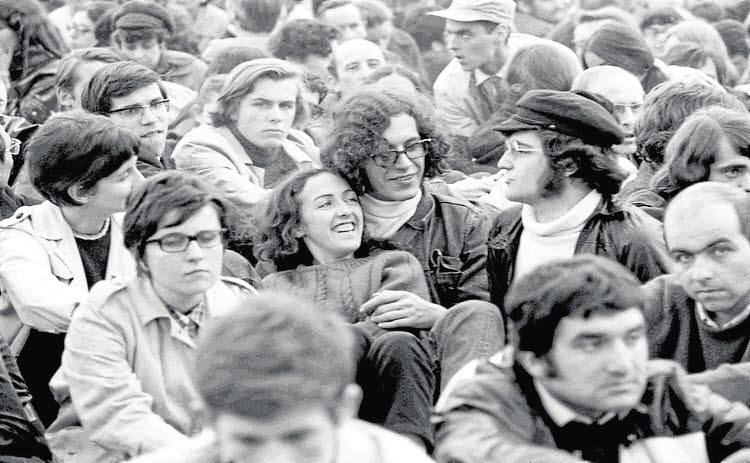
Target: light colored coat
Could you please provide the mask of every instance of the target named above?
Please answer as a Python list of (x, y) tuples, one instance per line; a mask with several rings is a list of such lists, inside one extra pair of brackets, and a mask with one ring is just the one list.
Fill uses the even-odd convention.
[[(185, 134), (173, 151), (172, 158), (177, 169), (195, 174), (224, 193), (227, 198), (244, 210), (251, 210), (268, 199), (271, 191), (264, 188), (263, 179), (264, 169), (254, 165), (242, 146), (227, 128), (202, 125)], [(318, 150), (308, 135), (296, 130), (290, 130), (289, 138), (283, 142), (282, 147), (301, 170), (320, 166)]]
[[(67, 331), (72, 312), (87, 296), (89, 290), (82, 262), (72, 230), (63, 216), (59, 207), (47, 201), (38, 205), (19, 208), (13, 216), (0, 222), (0, 302), (0, 335), (9, 343), (14, 354), (18, 355), (26, 341), (31, 327), (43, 332), (62, 333)], [(110, 248), (105, 278), (127, 278), (135, 274), (135, 261), (123, 244), (122, 231), (122, 213), (112, 216)]]
[[(54, 454), (64, 463), (114, 462), (183, 441), (196, 430), (191, 406), (199, 399), (191, 378), (196, 344), (172, 317), (146, 277), (137, 277), (127, 282), (103, 282), (94, 286), (88, 299), (75, 311), (66, 340), (61, 367), (49, 384), (62, 406), (57, 420), (49, 427), (47, 437)], [(206, 294), (207, 322), (236, 309), (243, 296), (256, 291), (240, 280), (223, 277)]]

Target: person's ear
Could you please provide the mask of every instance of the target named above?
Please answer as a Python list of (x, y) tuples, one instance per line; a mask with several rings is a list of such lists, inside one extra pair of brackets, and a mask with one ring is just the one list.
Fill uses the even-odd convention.
[(519, 363), (533, 378), (538, 379), (548, 377), (550, 372), (549, 364), (546, 358), (537, 356), (531, 352), (518, 350), (516, 354), (516, 358)]
[(575, 174), (578, 170), (578, 166), (573, 159), (569, 158), (564, 158), (557, 162), (558, 166), (562, 171), (566, 177), (570, 177)]
[(498, 24), (492, 32), (494, 39), (499, 43), (504, 45), (507, 44), (510, 33), (510, 29), (509, 26), (502, 24)]
[(71, 91), (66, 89), (58, 88), (55, 91), (59, 106), (60, 111), (67, 111), (72, 109), (76, 107), (76, 103)]
[(85, 188), (78, 184), (74, 184), (67, 188), (67, 193), (72, 199), (80, 204), (84, 204), (88, 203), (90, 199), (96, 192), (96, 187), (89, 188)]
[(350, 384), (345, 387), (340, 404), (337, 410), (337, 417), (339, 422), (356, 417), (360, 406), (363, 394), (359, 385), (355, 384)]

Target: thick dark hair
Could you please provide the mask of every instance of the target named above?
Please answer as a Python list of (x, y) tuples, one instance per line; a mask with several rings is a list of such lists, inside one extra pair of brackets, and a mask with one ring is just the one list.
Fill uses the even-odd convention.
[(698, 2), (691, 7), (690, 7), (688, 11), (697, 18), (701, 19), (709, 23), (714, 23), (725, 18), (725, 9), (713, 1), (707, 1), (703, 0)]
[[(0, 23), (4, 23), (15, 34), (18, 41), (18, 48), (15, 52), (9, 69), (13, 82), (22, 79), (40, 67), (40, 62), (45, 64), (51, 60), (58, 59), (65, 55), (69, 50), (62, 36), (55, 25), (48, 19), (45, 7), (36, 0), (0, 0)], [(46, 59), (41, 59), (43, 55)]]
[[(640, 78), (650, 70), (654, 62), (654, 57), (652, 51), (639, 31), (629, 25), (613, 22), (593, 33), (586, 46), (586, 51), (594, 54), (601, 58), (607, 64), (620, 67), (630, 72)], [(583, 67), (588, 67), (585, 62)]]
[(726, 81), (727, 75), (725, 63), (721, 61), (716, 62), (716, 56), (703, 44), (692, 42), (682, 42), (673, 45), (667, 49), (663, 58), (666, 64), (700, 69), (710, 61), (714, 64), (717, 72), (717, 79), (720, 84), (725, 85), (730, 84)]
[(643, 160), (659, 164), (663, 162), (665, 148), (675, 132), (688, 116), (700, 108), (716, 105), (743, 112), (747, 111), (742, 102), (735, 97), (715, 87), (695, 83), (691, 84), (680, 82), (666, 82), (659, 85), (646, 95), (642, 114), (635, 126), (635, 133), (638, 156)]
[(677, 10), (671, 7), (663, 7), (661, 8), (649, 9), (644, 12), (639, 19), (639, 28), (643, 31), (649, 27), (655, 25), (673, 25), (683, 20), (683, 18)]
[(437, 10), (437, 7), (417, 3), (408, 6), (404, 12), (404, 18), (402, 22), (401, 28), (412, 36), (415, 40), (421, 52), (431, 51), (433, 42), (442, 43), (446, 19), (428, 14), (428, 13)]
[(712, 58), (717, 68), (719, 82), (723, 85), (732, 86), (735, 80), (739, 77), (737, 70), (731, 60), (725, 44), (719, 32), (711, 25), (704, 21), (696, 20), (680, 22), (671, 27), (667, 33), (669, 38), (674, 38), (682, 42), (692, 42), (697, 43), (704, 47), (712, 54)]
[(321, 160), (325, 166), (336, 170), (352, 187), (358, 195), (364, 194), (370, 186), (364, 168), (365, 163), (373, 153), (387, 149), (386, 143), (382, 135), (390, 124), (392, 117), (401, 114), (407, 114), (415, 119), (420, 137), (432, 139), (426, 149), (424, 178), (432, 178), (443, 172), (449, 147), (445, 130), (439, 125), (434, 108), (426, 98), (421, 98), (414, 104), (392, 93), (379, 88), (362, 88), (336, 109), (333, 119), (334, 123), (329, 138), (321, 150)]
[(94, 47), (90, 48), (84, 48), (71, 51), (59, 61), (56, 75), (55, 88), (71, 91), (79, 77), (78, 70), (82, 63), (99, 62), (108, 64), (122, 61), (125, 59), (115, 51), (109, 48), (99, 47)]
[(750, 56), (750, 46), (747, 41), (747, 33), (743, 24), (740, 22), (733, 19), (725, 19), (714, 24), (714, 27), (719, 33), (727, 48), (727, 50), (730, 56), (741, 55), (744, 57)]
[(248, 31), (256, 33), (268, 33), (273, 30), (282, 12), (282, 2), (278, 0), (231, 0), (235, 2), (235, 7), (239, 10), (237, 19), (241, 27)]
[(125, 97), (137, 90), (155, 83), (159, 86), (162, 96), (166, 98), (166, 93), (161, 84), (161, 78), (156, 72), (140, 64), (130, 61), (121, 61), (114, 63), (108, 64), (99, 69), (94, 75), (83, 93), (81, 102), (82, 108), (94, 113), (104, 114), (111, 110), (113, 98)]
[(148, 239), (158, 231), (160, 223), (170, 211), (178, 211), (177, 219), (167, 226), (175, 226), (183, 223), (205, 206), (212, 206), (216, 209), (222, 228), (226, 228), (230, 236), (242, 232), (238, 210), (222, 195), (194, 175), (174, 170), (169, 170), (148, 178), (134, 189), (128, 198), (123, 226), (124, 243), (138, 262), (142, 259)]
[[(339, 174), (325, 169), (312, 169), (298, 172), (274, 189), (262, 218), (254, 244), (253, 252), (257, 259), (273, 263), (277, 271), (281, 271), (293, 269), (300, 265), (312, 265), (314, 259), (303, 240), (295, 236), (295, 232), (301, 224), (302, 191), (309, 180), (319, 175), (326, 173)], [(365, 252), (363, 247), (355, 255)]]
[(91, 189), (102, 179), (110, 175), (132, 158), (138, 156), (140, 149), (140, 140), (129, 131), (118, 127), (106, 117), (75, 110), (58, 114), (51, 117), (35, 132), (26, 148), (29, 176), (32, 184), (47, 199), (57, 205), (79, 206), (78, 202), (69, 195), (68, 188), (74, 185), (79, 185), (85, 189)]
[(750, 157), (750, 114), (719, 107), (711, 107), (696, 112), (685, 121), (675, 133), (667, 145), (664, 164), (652, 179), (652, 188), (668, 201), (681, 191), (691, 185), (708, 180), (711, 167), (719, 154), (719, 140), (726, 139), (741, 154)]
[(311, 55), (327, 57), (332, 53), (332, 42), (336, 36), (335, 29), (316, 20), (299, 19), (287, 23), (269, 40), (268, 49), (275, 58), (302, 63)]
[(240, 303), (238, 309), (209, 325), (196, 351), (195, 384), (212, 417), (225, 412), (260, 419), (265, 419), (308, 407), (323, 407), (335, 420), (346, 386), (354, 382), (356, 365), (352, 333), (340, 317), (326, 307), (319, 307), (293, 296), (272, 291), (266, 291), (259, 295), (248, 297)]
[(576, 77), (582, 70), (574, 52), (567, 55), (563, 54), (559, 46), (543, 43), (523, 48), (513, 55), (507, 66), (508, 72), (506, 78), (508, 85), (515, 86), (514, 93), (523, 95), (527, 91), (537, 89), (547, 89), (563, 91), (569, 91)]
[(584, 318), (624, 311), (633, 308), (644, 310), (645, 298), (639, 280), (618, 262), (599, 256), (582, 254), (563, 260), (557, 260), (538, 266), (530, 273), (514, 281), (505, 297), (505, 307), (517, 333), (516, 340), (519, 350), (533, 353), (537, 358), (548, 354), (554, 344), (555, 332), (562, 319), (567, 317)]
[(576, 172), (569, 177), (572, 179), (580, 179), (584, 184), (597, 191), (605, 197), (610, 198), (618, 192), (627, 175), (617, 164), (609, 148), (603, 148), (586, 144), (579, 138), (565, 135), (547, 130), (542, 130), (537, 133), (542, 143), (542, 148), (549, 161), (550, 168), (556, 173), (561, 173), (565, 165), (565, 161), (570, 160), (574, 162), (577, 168)]

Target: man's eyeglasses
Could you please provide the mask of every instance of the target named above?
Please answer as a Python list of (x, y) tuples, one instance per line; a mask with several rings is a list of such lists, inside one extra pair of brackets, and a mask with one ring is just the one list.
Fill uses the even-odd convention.
[(639, 113), (643, 108), (643, 103), (632, 103), (630, 104), (613, 104), (613, 108), (615, 113), (624, 113), (626, 109), (630, 109), (634, 113)]
[(387, 169), (394, 165), (401, 154), (405, 154), (409, 160), (414, 160), (424, 157), (426, 153), (426, 145), (433, 140), (429, 139), (422, 139), (404, 145), (403, 150), (394, 149), (390, 149), (386, 151), (374, 154), (371, 157), (376, 166)]
[(106, 114), (117, 114), (124, 119), (131, 122), (140, 122), (145, 114), (145, 111), (148, 109), (160, 115), (167, 113), (169, 110), (169, 106), (170, 100), (168, 99), (158, 100), (147, 105), (139, 105), (126, 107), (106, 112)]
[(539, 153), (543, 151), (539, 148), (536, 148), (524, 146), (520, 146), (516, 140), (506, 142), (506, 153), (510, 152), (512, 154), (522, 154)]
[(157, 239), (146, 240), (146, 243), (157, 242), (162, 251), (172, 253), (183, 252), (189, 247), (190, 242), (194, 241), (202, 248), (209, 248), (217, 246), (223, 243), (224, 235), (227, 229), (221, 229), (217, 230), (205, 230), (193, 235), (188, 235), (180, 233), (171, 233)]

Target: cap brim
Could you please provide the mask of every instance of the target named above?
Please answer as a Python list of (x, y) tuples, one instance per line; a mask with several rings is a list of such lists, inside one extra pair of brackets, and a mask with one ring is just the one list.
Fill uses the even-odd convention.
[(535, 130), (539, 129), (539, 125), (532, 124), (524, 122), (511, 118), (510, 118), (492, 127), (492, 131), (497, 131), (506, 134), (513, 133), (526, 130)]
[(438, 10), (427, 14), (455, 21), (462, 22), (480, 21), (489, 20), (486, 15), (481, 14), (474, 11), (454, 10)]

